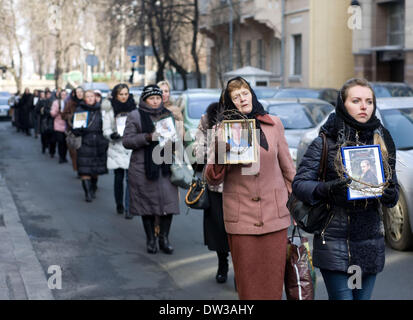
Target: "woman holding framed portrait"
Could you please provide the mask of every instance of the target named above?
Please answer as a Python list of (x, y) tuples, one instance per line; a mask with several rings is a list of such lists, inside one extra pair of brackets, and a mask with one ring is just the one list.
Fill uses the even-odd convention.
[(118, 214), (125, 214), (125, 219), (130, 219), (133, 217), (129, 212), (129, 199), (128, 172), (129, 164), (132, 151), (124, 148), (122, 142), (122, 138), (125, 127), (126, 119), (129, 113), (137, 108), (137, 102), (132, 94), (129, 93), (129, 88), (127, 84), (119, 84), (114, 87), (110, 98), (104, 100), (102, 105), (103, 121), (103, 133), (105, 138), (109, 140), (108, 156), (107, 161), (107, 168), (114, 171), (114, 194), (116, 205), (116, 210)]
[[(240, 299), (265, 299), (278, 300), (282, 298), (287, 247), (287, 229), (292, 222), (286, 204), (295, 173), (295, 169), (284, 134), (284, 129), (280, 119), (267, 113), (259, 102), (254, 92), (247, 81), (240, 77), (229, 80), (224, 93), (224, 111), (221, 116), (222, 120), (217, 126), (217, 135), (214, 149), (212, 145), (206, 169), (206, 179), (210, 185), (218, 185), (223, 182), (223, 204), (224, 222), (232, 258), (235, 275), (237, 291)], [(224, 159), (232, 147), (228, 141), (225, 126), (228, 120), (248, 124), (250, 120), (255, 123), (257, 134), (252, 138), (258, 152), (257, 161), (252, 158), (247, 162), (228, 164)], [(234, 143), (241, 142), (241, 136), (234, 139)], [(250, 135), (250, 130), (246, 128), (248, 135)]]
[[(164, 162), (160, 163), (153, 158), (154, 150), (161, 150), (159, 145), (161, 141), (165, 142), (159, 131), (155, 130), (173, 114), (164, 107), (162, 100), (162, 90), (156, 85), (147, 85), (141, 95), (138, 109), (129, 113), (127, 119), (122, 141), (125, 148), (132, 151), (128, 174), (129, 178), (130, 198), (130, 213), (135, 216), (141, 216), (146, 235), (147, 253), (156, 254), (158, 250), (157, 238), (155, 232), (155, 217), (159, 217), (159, 249), (168, 254), (172, 254), (174, 249), (169, 241), (169, 233), (173, 215), (179, 215), (178, 188), (170, 182), (171, 173), (170, 164)], [(169, 128), (164, 132), (168, 132), (176, 128)], [(160, 153), (165, 152), (166, 148)]]
[[(319, 131), (327, 135), (328, 157), (326, 182), (318, 181), (318, 171), (323, 145), (322, 138), (318, 137), (312, 142), (302, 160), (293, 183), (293, 193), (302, 201), (313, 206), (323, 200), (330, 205), (330, 214), (322, 229), (314, 233), (313, 264), (320, 269), (329, 295), (330, 300), (361, 300), (370, 299), (374, 287), (376, 275), (384, 269), (385, 254), (384, 231), (380, 206), (393, 207), (398, 202), (399, 188), (395, 169), (396, 157), (395, 145), (389, 132), (375, 115), (376, 109), (376, 100), (374, 92), (369, 83), (363, 79), (350, 79), (344, 84), (339, 93), (336, 109)], [(349, 287), (348, 280), (353, 273), (350, 267), (357, 267), (361, 272), (361, 287), (356, 288)], [(370, 194), (373, 189), (381, 189), (380, 194)], [(358, 188), (357, 193), (353, 195), (353, 188)]]

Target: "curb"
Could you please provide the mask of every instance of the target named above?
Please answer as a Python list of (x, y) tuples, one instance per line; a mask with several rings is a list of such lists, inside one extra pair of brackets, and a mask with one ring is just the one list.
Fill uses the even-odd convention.
[(0, 219), (0, 250), (0, 299), (11, 300), (54, 300), (52, 292), (49, 288), (47, 279), (42, 267), (35, 253), (34, 249), (21, 221), (16, 205), (9, 189), (3, 176), (0, 175)]

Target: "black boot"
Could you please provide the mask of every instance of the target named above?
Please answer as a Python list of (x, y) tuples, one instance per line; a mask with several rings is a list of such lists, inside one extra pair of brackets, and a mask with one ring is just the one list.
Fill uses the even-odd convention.
[(118, 204), (116, 208), (117, 214), (123, 214), (124, 212), (124, 208), (123, 204)]
[(160, 217), (160, 221), (159, 242), (159, 247), (164, 253), (168, 254), (172, 254), (174, 249), (173, 248), (170, 244), (168, 238), (171, 224), (172, 220), (172, 215), (170, 214), (171, 215), (162, 216)]
[(91, 191), (91, 181), (89, 180), (82, 180), (82, 184), (85, 194), (85, 198), (86, 202), (92, 202)]
[(98, 188), (97, 185), (98, 179), (97, 177), (95, 178), (92, 177), (91, 180), (91, 196), (94, 200), (96, 197), (96, 192)]
[(142, 216), (142, 220), (144, 228), (146, 234), (147, 244), (147, 252), (153, 254), (157, 253), (157, 244), (154, 229), (154, 217), (152, 216)]
[(227, 281), (228, 267), (228, 253), (226, 252), (217, 252), (218, 260), (218, 268), (216, 276), (216, 281), (219, 283), (224, 283)]
[(130, 214), (129, 210), (126, 210), (125, 208), (125, 213), (124, 218), (128, 220), (134, 219), (133, 218), (133, 216), (134, 215)]

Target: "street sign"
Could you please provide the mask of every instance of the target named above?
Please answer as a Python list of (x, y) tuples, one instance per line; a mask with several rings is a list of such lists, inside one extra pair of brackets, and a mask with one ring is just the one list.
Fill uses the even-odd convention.
[(131, 62), (134, 63), (137, 61), (137, 56), (131, 56)]
[[(127, 55), (130, 56), (142, 56), (143, 52), (143, 46), (128, 46), (127, 51)], [(146, 46), (144, 47), (145, 51), (145, 56), (152, 56), (154, 55), (152, 47)]]
[(88, 55), (86, 58), (86, 63), (90, 66), (94, 67), (94, 66), (98, 65), (98, 63), (99, 61), (97, 56), (93, 55)]

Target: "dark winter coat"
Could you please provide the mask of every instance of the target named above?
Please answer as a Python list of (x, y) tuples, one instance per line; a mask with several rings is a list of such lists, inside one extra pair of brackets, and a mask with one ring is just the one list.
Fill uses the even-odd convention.
[(33, 127), (32, 123), (31, 122), (31, 117), (30, 115), (33, 108), (33, 100), (34, 96), (31, 94), (23, 94), (23, 95), (18, 104), (18, 105), (17, 109), (19, 114), (18, 118), (19, 126), (22, 129), (28, 129)]
[[(332, 213), (324, 228), (315, 233), (313, 244), (313, 262), (316, 267), (329, 270), (347, 272), (350, 265), (359, 265), (364, 273), (375, 274), (383, 270), (385, 259), (384, 229), (383, 227), (381, 205), (378, 199), (373, 198), (366, 200), (347, 200), (347, 189), (343, 188), (340, 192), (335, 193), (330, 200), (331, 209)], [(318, 184), (318, 172), (322, 150), (322, 138), (318, 137), (310, 145), (298, 169), (297, 174), (293, 182), (293, 191), (299, 199), (313, 205), (318, 202), (314, 195), (314, 191)], [(327, 135), (328, 149), (328, 164), (326, 181), (331, 181), (339, 178), (335, 168), (335, 160), (339, 146), (337, 142), (337, 128), (335, 124), (336, 115), (332, 114), (326, 123), (320, 130)], [(373, 144), (374, 131), (358, 132), (361, 144)], [(395, 161), (388, 161), (392, 171), (392, 180), (397, 183)], [(349, 128), (350, 132), (349, 140), (353, 142), (356, 133), (354, 129)], [(394, 150), (394, 144), (388, 146), (390, 150)], [(379, 130), (389, 132), (381, 126)], [(395, 158), (395, 154), (390, 156)]]
[(43, 134), (48, 134), (53, 133), (54, 129), (54, 120), (50, 113), (53, 101), (50, 99), (41, 99), (37, 104), (34, 110), (36, 114), (38, 114), (40, 125), (40, 133)]
[(102, 130), (102, 118), (100, 104), (96, 104), (93, 106), (86, 105), (86, 102), (81, 102), (74, 111), (77, 112), (83, 112), (85, 111), (89, 112), (88, 123), (88, 128), (74, 129), (73, 132), (74, 134), (82, 137), (82, 145), (77, 151), (77, 163), (79, 175), (92, 176), (104, 174), (108, 172), (106, 165), (107, 157), (108, 141), (104, 138)]
[[(142, 132), (141, 115), (138, 108), (129, 113), (126, 124), (122, 141), (125, 148), (133, 150), (130, 161), (128, 174), (130, 193), (130, 213), (133, 215), (155, 215), (159, 216), (167, 214), (179, 214), (178, 188), (170, 182), (170, 173), (166, 175), (162, 174), (162, 169), (159, 168), (160, 172), (159, 177), (155, 180), (149, 180), (145, 173), (145, 147), (150, 144), (145, 138), (145, 133)], [(151, 119), (155, 121), (159, 120), (159, 117), (151, 114)], [(146, 107), (145, 111), (149, 113), (157, 110), (150, 110), (150, 107)], [(142, 102), (139, 107), (142, 108)]]

